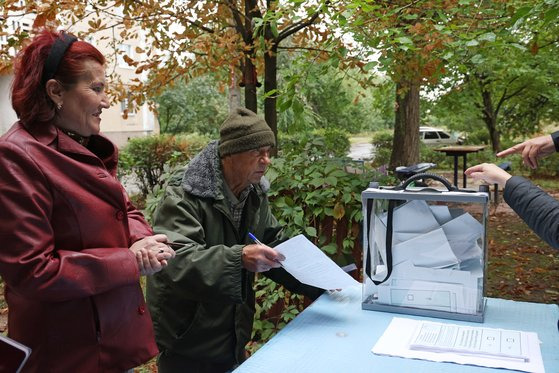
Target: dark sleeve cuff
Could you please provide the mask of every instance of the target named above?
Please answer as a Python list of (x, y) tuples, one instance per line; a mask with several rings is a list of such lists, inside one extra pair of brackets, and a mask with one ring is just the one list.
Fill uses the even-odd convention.
[(555, 148), (556, 152), (559, 152), (559, 131), (557, 131), (551, 134), (551, 135)]

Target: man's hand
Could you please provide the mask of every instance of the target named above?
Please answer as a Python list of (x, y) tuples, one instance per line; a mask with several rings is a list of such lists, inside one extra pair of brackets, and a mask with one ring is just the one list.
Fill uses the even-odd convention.
[(555, 152), (555, 147), (551, 135), (546, 135), (527, 140), (514, 146), (498, 153), (497, 154), (498, 157), (503, 157), (512, 154), (521, 154), (525, 165), (533, 169), (537, 168), (538, 164), (538, 159), (545, 157)]
[(465, 174), (477, 180), (481, 180), (487, 183), (492, 184), (499, 184), (499, 186), (504, 187), (506, 183), (511, 177), (511, 175), (499, 167), (494, 164), (484, 163), (468, 168), (465, 172)]
[(135, 242), (129, 249), (135, 254), (137, 262), (141, 275), (150, 275), (159, 271), (167, 265), (167, 260), (175, 256), (174, 252), (170, 247), (166, 245), (167, 240), (167, 236), (162, 234), (146, 237)]
[(272, 268), (277, 268), (281, 266), (279, 261), (286, 260), (284, 256), (269, 246), (256, 244), (251, 244), (242, 248), (242, 264), (244, 268), (252, 272), (264, 272), (269, 270)]

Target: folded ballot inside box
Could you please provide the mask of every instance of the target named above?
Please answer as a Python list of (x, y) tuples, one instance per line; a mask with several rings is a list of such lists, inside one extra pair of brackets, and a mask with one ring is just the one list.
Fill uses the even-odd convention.
[(446, 180), (435, 175), (427, 175), (443, 183), (444, 188), (414, 188), (405, 183), (395, 188), (381, 187), (374, 185), (362, 193), (364, 220), (364, 272), (362, 309), (367, 309), (461, 320), (482, 322), (485, 304), (484, 291), (484, 281), (486, 262), (486, 226), (489, 195), (485, 192), (455, 189)]

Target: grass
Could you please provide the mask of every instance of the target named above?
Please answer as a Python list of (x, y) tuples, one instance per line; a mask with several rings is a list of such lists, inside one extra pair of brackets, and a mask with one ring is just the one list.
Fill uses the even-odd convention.
[(363, 133), (354, 134), (349, 137), (350, 144), (361, 143), (370, 143), (374, 134), (374, 132), (361, 132)]

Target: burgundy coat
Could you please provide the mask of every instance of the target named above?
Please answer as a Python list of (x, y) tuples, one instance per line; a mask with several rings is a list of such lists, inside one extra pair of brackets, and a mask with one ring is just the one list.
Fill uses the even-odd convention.
[(145, 362), (157, 354), (151, 321), (139, 283), (139, 271), (135, 257), (128, 247), (135, 241), (153, 233), (141, 214), (134, 208), (116, 177), (117, 151), (114, 145), (103, 136), (92, 136), (87, 149), (53, 126), (27, 128), (17, 122), (0, 140), (0, 275), (6, 283), (5, 294), (9, 308), (8, 329), (10, 337), (32, 348), (32, 354), (23, 372), (122, 372)]

